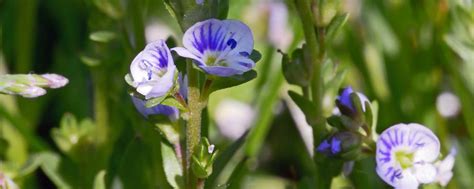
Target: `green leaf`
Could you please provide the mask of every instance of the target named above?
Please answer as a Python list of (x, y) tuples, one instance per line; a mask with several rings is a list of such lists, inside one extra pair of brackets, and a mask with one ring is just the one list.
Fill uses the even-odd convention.
[(80, 55), (80, 60), (85, 64), (88, 66), (93, 67), (98, 66), (100, 64), (100, 60), (99, 60), (96, 58), (91, 57), (86, 55)]
[(22, 177), (30, 174), (35, 171), (35, 170), (41, 166), (42, 162), (41, 156), (39, 154), (35, 154), (31, 156), (30, 157), (26, 163), (21, 167), (18, 173), (18, 176), (16, 177)]
[(224, 169), (225, 167), (234, 155), (240, 148), (244, 143), (248, 133), (247, 131), (246, 133), (224, 150), (223, 153), (219, 154), (216, 158), (215, 162), (213, 165), (213, 172), (208, 178), (205, 185), (206, 189), (208, 189), (215, 188), (217, 183), (216, 182), (221, 173)]
[(118, 19), (122, 17), (123, 16), (122, 11), (120, 8), (120, 1), (118, 0), (93, 0), (94, 5), (101, 11), (111, 18), (116, 19)]
[(308, 124), (313, 125), (318, 122), (317, 121), (316, 119), (317, 117), (316, 110), (316, 106), (309, 100), (300, 95), (293, 91), (288, 91), (289, 96), (291, 97), (294, 102), (295, 102), (305, 115)]
[(238, 75), (230, 77), (217, 77), (213, 82), (209, 90), (209, 94), (215, 91), (219, 90), (236, 86), (247, 82), (257, 77), (257, 73), (255, 70), (251, 70), (247, 72), (246, 72), (241, 75)]
[(327, 42), (331, 42), (334, 38), (340, 29), (341, 28), (344, 26), (348, 19), (349, 15), (348, 13), (344, 13), (346, 14), (339, 15), (333, 18), (330, 23), (327, 27), (326, 40)]
[(109, 42), (117, 37), (115, 33), (110, 31), (95, 31), (97, 32), (93, 32), (89, 35), (89, 39), (96, 42), (106, 43)]
[(124, 78), (126, 82), (129, 86), (133, 87), (134, 85), (133, 79), (130, 74), (126, 74)]
[(97, 189), (106, 189), (105, 180), (105, 176), (106, 172), (105, 170), (101, 170), (96, 176), (94, 180), (94, 187), (92, 188)]
[(150, 99), (146, 101), (145, 106), (145, 107), (150, 108), (162, 103), (167, 97), (167, 95), (163, 95), (165, 96)]
[(170, 124), (158, 123), (154, 125), (161, 133), (168, 142), (175, 145), (179, 144), (179, 138), (180, 140), (179, 133), (175, 127), (174, 127)]
[(372, 116), (372, 123), (371, 127), (372, 137), (373, 135), (374, 139), (376, 139), (377, 133), (376, 133), (378, 118), (378, 114), (379, 106), (377, 101), (372, 101), (371, 106), (371, 110), (373, 115)]
[(300, 86), (308, 86), (309, 84), (310, 79), (311, 75), (310, 70), (306, 68), (305, 64), (304, 55), (304, 50), (300, 48), (292, 52), (291, 61), (287, 54), (283, 54), (282, 61), (282, 70), (285, 77), (288, 83)]
[(162, 156), (163, 162), (164, 171), (168, 182), (173, 188), (184, 188), (183, 175), (183, 170), (180, 162), (176, 156), (176, 155), (172, 147), (162, 142), (161, 145)]
[(187, 110), (187, 108), (183, 106), (180, 102), (173, 97), (170, 96), (166, 98), (160, 103), (163, 105), (165, 105), (175, 107), (181, 110)]
[(254, 49), (249, 56), (249, 58), (255, 62), (256, 64), (260, 59), (261, 61), (262, 56), (260, 52)]
[(229, 0), (218, 0), (217, 13), (217, 18), (222, 19), (226, 19), (228, 14), (229, 6)]
[(48, 177), (57, 187), (57, 188), (66, 189), (72, 188), (64, 179), (60, 173), (60, 160), (61, 162), (60, 156), (54, 153), (49, 152), (45, 152), (40, 154), (39, 155), (40, 160), (42, 163), (41, 168)]

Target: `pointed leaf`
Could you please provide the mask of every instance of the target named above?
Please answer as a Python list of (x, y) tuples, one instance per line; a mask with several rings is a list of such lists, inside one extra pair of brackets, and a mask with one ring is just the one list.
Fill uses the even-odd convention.
[(224, 169), (225, 167), (234, 155), (240, 148), (244, 143), (248, 132), (246, 132), (246, 133), (228, 147), (221, 153), (217, 156), (215, 161), (213, 165), (213, 172), (208, 178), (206, 181), (205, 187), (208, 189), (215, 188), (217, 183), (216, 182), (221, 173)]
[(134, 87), (135, 86), (133, 80), (133, 79), (130, 74), (126, 74), (124, 78), (126, 82), (129, 86)]
[(300, 95), (293, 91), (289, 91), (288, 93), (289, 95), (292, 99), (298, 106), (303, 112), (305, 114), (306, 120), (309, 123), (307, 124), (313, 125), (318, 122), (317, 121), (316, 119), (317, 117), (316, 110), (316, 106), (309, 100)]
[(45, 152), (39, 155), (41, 159), (42, 164), (41, 167), (44, 172), (48, 177), (57, 187), (57, 188), (66, 189), (72, 188), (64, 179), (62, 175), (60, 173), (60, 162), (61, 160), (59, 155), (53, 153), (47, 152)]
[(89, 39), (96, 42), (106, 43), (111, 41), (112, 40), (116, 38), (116, 34), (114, 32), (108, 31), (98, 31), (94, 32), (89, 35)]
[(105, 176), (106, 172), (105, 170), (101, 170), (96, 176), (94, 180), (94, 189), (106, 189), (105, 180)]
[(260, 52), (254, 49), (249, 56), (249, 58), (255, 62), (256, 64), (260, 59), (261, 61), (261, 58), (262, 56)]
[(168, 183), (174, 188), (184, 188), (183, 177), (183, 170), (181, 166), (180, 159), (179, 161), (173, 149), (173, 148), (166, 144), (162, 142), (161, 145), (163, 164), (164, 170)]
[(331, 42), (334, 38), (340, 29), (341, 28), (344, 26), (348, 19), (349, 15), (350, 14), (346, 13), (342, 15), (339, 15), (333, 18), (327, 28), (326, 40), (327, 42)]
[(150, 99), (146, 101), (145, 106), (145, 107), (150, 108), (162, 103), (167, 97), (167, 95), (163, 95), (165, 96)]
[(187, 108), (183, 106), (180, 102), (173, 97), (170, 96), (166, 98), (159, 104), (170, 106), (175, 107), (181, 110), (187, 110)]
[(246, 72), (241, 75), (238, 75), (230, 77), (217, 77), (213, 82), (209, 90), (209, 93), (211, 93), (215, 91), (223, 89), (228, 88), (242, 84), (247, 82), (257, 77), (257, 73), (255, 70), (251, 70), (247, 72)]

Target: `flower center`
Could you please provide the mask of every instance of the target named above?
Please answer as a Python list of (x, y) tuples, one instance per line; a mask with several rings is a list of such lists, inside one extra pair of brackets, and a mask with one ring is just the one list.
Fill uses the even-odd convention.
[(166, 72), (166, 70), (161, 68), (146, 60), (142, 60), (139, 65), (140, 69), (141, 69), (147, 72), (147, 78), (148, 80), (152, 80), (154, 74), (155, 75), (159, 77), (162, 77)]
[(222, 60), (218, 60), (218, 57), (217, 56), (210, 53), (210, 54), (207, 55), (205, 59), (205, 64), (208, 66), (227, 66), (227, 65), (226, 61)]
[(217, 57), (213, 55), (209, 55), (208, 57), (207, 55), (207, 58), (205, 62), (206, 65), (211, 66), (215, 64)]
[(400, 164), (401, 168), (404, 169), (411, 167), (412, 167), (413, 163), (413, 153), (406, 152), (406, 151), (401, 150), (396, 152), (395, 153), (395, 157), (396, 161)]

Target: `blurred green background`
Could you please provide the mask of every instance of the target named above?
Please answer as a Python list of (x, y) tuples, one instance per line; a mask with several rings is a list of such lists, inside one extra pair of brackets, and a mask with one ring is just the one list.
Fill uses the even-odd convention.
[[(166, 9), (162, 1), (141, 0), (0, 0), (0, 73), (57, 73), (69, 78), (69, 84), (64, 88), (48, 91), (47, 95), (34, 99), (0, 95), (0, 135), (9, 145), (1, 150), (0, 171), (14, 175), (15, 181), (23, 188), (91, 188), (96, 174), (101, 170), (107, 170), (105, 182), (109, 188), (170, 188), (162, 176), (159, 133), (138, 114), (132, 104), (123, 78), (128, 71), (130, 62), (148, 41), (171, 36), (180, 41), (182, 34), (176, 22)], [(333, 65), (327, 75), (344, 69), (345, 75), (341, 86), (350, 85), (379, 103), (378, 132), (394, 124), (416, 122), (429, 126), (442, 140), (442, 153), (446, 154), (451, 146), (456, 146), (458, 152), (453, 179), (447, 188), (474, 188), (474, 63), (474, 2), (470, 0), (341, 0), (334, 10), (339, 14), (349, 13), (349, 20), (327, 49)], [(264, 58), (257, 64), (258, 77), (252, 82), (212, 94), (207, 112), (209, 117), (209, 130), (205, 133), (218, 148), (224, 149), (249, 126), (261, 128), (261, 147), (239, 174), (230, 188), (297, 188), (306, 173), (305, 167), (310, 159), (304, 141), (305, 133), (298, 129), (298, 120), (292, 111), (286, 92), (293, 87), (285, 83), (281, 71), (281, 56), (276, 49), (288, 52), (301, 45), (303, 39), (301, 25), (292, 1), (231, 0), (228, 18), (243, 20), (253, 29), (257, 48)], [(338, 185), (351, 188), (388, 188), (375, 173), (373, 157), (356, 163), (350, 178), (338, 178)], [(32, 173), (24, 170), (35, 161), (35, 157), (58, 160), (53, 164)], [(332, 112), (335, 93), (326, 93), (324, 105), (327, 116)], [(282, 17), (287, 8), (288, 16), (275, 22), (284, 26), (271, 27), (273, 17)], [(284, 8), (271, 12), (274, 3), (280, 3)], [(232, 112), (250, 120), (235, 119)], [(70, 131), (60, 130), (60, 126), (74, 128)], [(79, 142), (70, 140), (74, 135)], [(240, 160), (236, 156), (234, 166)]]

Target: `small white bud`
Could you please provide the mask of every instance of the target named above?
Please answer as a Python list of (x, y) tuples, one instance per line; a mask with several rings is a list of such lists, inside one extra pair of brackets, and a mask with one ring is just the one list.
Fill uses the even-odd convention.
[(52, 88), (59, 88), (64, 86), (69, 82), (68, 79), (60, 75), (56, 74), (42, 74), (44, 75), (40, 75), (49, 81), (49, 87)]
[(208, 153), (211, 154), (214, 152), (215, 146), (216, 145), (212, 144), (208, 147)]
[(46, 94), (46, 90), (40, 87), (32, 86), (27, 86), (29, 87), (25, 88), (26, 89), (18, 94), (20, 95), (27, 98), (34, 98)]

